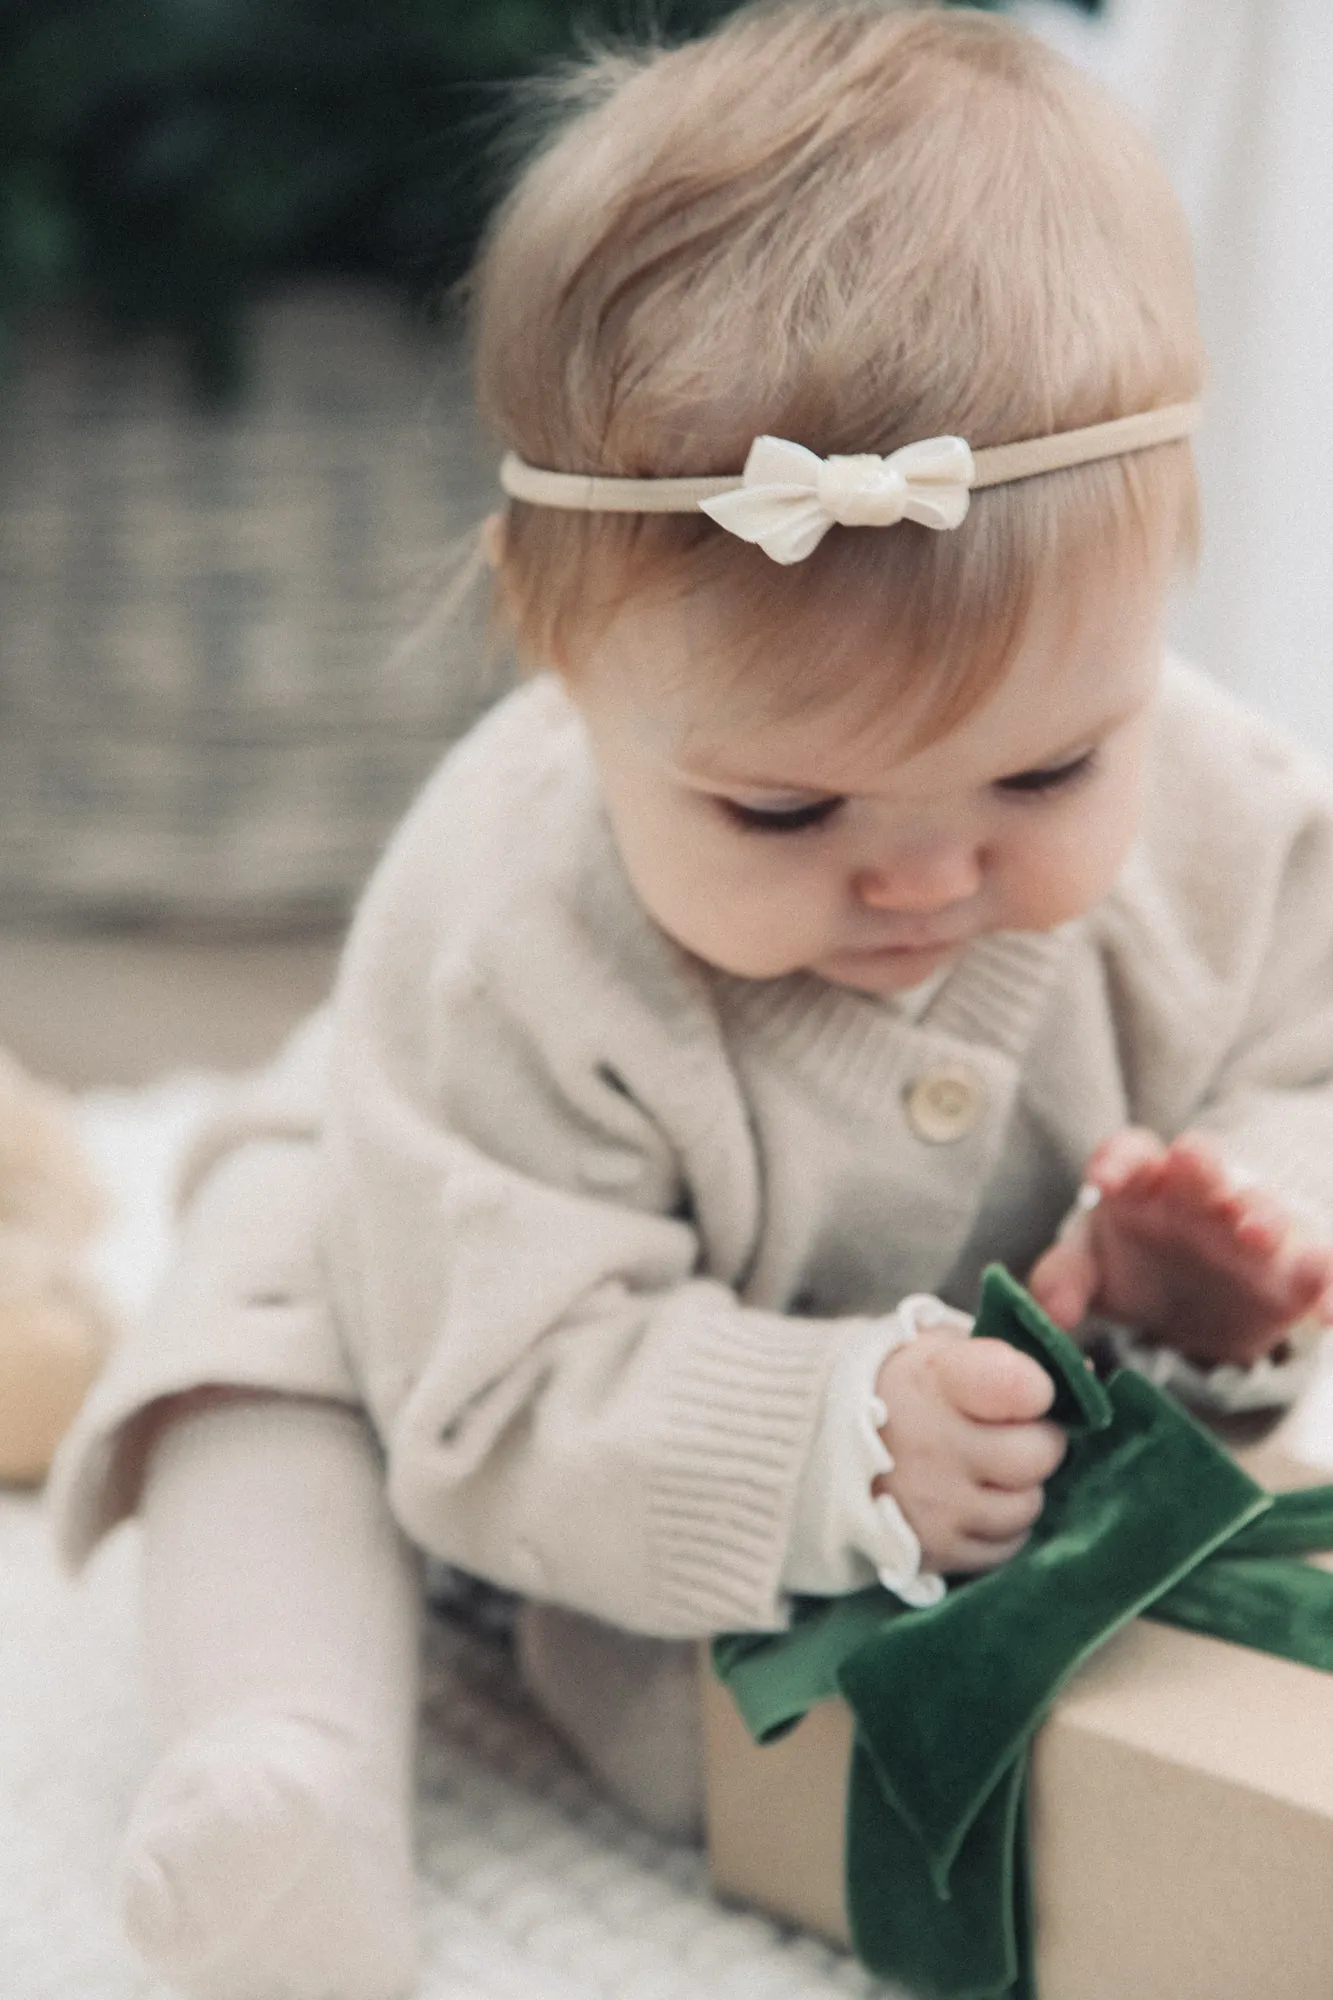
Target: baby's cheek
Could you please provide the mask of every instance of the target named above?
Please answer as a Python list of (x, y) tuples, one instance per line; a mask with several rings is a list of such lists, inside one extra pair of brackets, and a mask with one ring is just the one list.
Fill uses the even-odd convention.
[(1015, 929), (1049, 930), (1084, 913), (1101, 900), (1117, 879), (1133, 839), (1133, 830), (1119, 818), (1087, 816), (1034, 842), (1025, 852), (1013, 882), (1014, 900), (1019, 912), (1012, 919)]
[(674, 839), (642, 844), (625, 856), (632, 883), (646, 910), (669, 936), (706, 962), (741, 977), (763, 978), (782, 975), (802, 962), (802, 905), (783, 893), (757, 869), (735, 866), (733, 861), (707, 845), (701, 852), (678, 834)]
[(693, 936), (681, 940), (706, 961), (738, 976), (757, 979), (781, 977), (817, 957), (823, 944), (823, 932), (810, 921), (804, 907), (783, 896), (761, 900), (756, 896), (730, 893), (726, 885), (705, 885), (689, 899), (689, 911), (684, 920)]

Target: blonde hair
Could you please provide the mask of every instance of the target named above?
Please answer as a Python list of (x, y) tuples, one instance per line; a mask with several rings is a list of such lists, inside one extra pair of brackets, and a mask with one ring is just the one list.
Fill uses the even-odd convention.
[[(473, 280), (478, 399), (503, 446), (548, 469), (644, 477), (738, 472), (757, 433), (786, 436), (823, 454), (881, 452), (939, 433), (961, 434), (976, 448), (1072, 429), (1198, 395), (1203, 369), (1185, 224), (1159, 163), (1128, 117), (1064, 61), (1011, 23), (972, 10), (818, 0), (746, 9), (702, 41), (598, 58), (566, 90), (575, 114), (531, 163), (496, 216)], [(1197, 521), (1192, 455), (1184, 442), (979, 493), (959, 531), (834, 529), (809, 561), (786, 571), (703, 519), (566, 513), (512, 504), (500, 577), (520, 656), (575, 673), (578, 642), (634, 594), (715, 588), (727, 635), (731, 693), (794, 713), (849, 691), (875, 659), (898, 680), (920, 662), (941, 715), (961, 715), (1003, 671), (1041, 589), (1122, 554), (1192, 554)]]

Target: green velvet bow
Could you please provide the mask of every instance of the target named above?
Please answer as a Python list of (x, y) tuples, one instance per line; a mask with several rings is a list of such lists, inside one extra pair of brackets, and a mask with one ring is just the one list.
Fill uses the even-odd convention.
[(1053, 1415), (1069, 1433), (1068, 1456), (1047, 1485), (1044, 1511), (1020, 1554), (980, 1577), (958, 1580), (940, 1604), (912, 1611), (877, 1587), (838, 1599), (800, 1599), (791, 1628), (779, 1634), (734, 1634), (714, 1641), (713, 1661), (756, 1741), (774, 1740), (823, 1698), (843, 1695), (856, 1723), (846, 1805), (846, 1904), (852, 1940), (865, 1965), (932, 2000), (1035, 2000), (1025, 1792), (1030, 1742), (1062, 1685), (1094, 1650), (1139, 1613), (1333, 1671), (1333, 1575), (1291, 1557), (1333, 1546), (1333, 1485), (1273, 1497), (1248, 1477), (1213, 1437), (1143, 1377), (1121, 1370), (1103, 1385), (1088, 1370), (1081, 1352), (1004, 1269), (989, 1269), (974, 1333), (1004, 1339), (1037, 1358), (1056, 1383)]

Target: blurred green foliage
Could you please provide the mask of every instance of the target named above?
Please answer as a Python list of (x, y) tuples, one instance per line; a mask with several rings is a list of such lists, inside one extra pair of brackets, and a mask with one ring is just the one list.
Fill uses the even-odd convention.
[[(239, 380), (239, 328), (246, 299), (279, 274), (313, 270), (371, 273), (425, 296), (462, 268), (494, 188), (491, 140), (505, 118), (505, 83), (574, 51), (581, 35), (626, 31), (625, 6), (574, 0), (100, 0), (10, 0), (0, 11), (0, 326), (42, 301), (76, 299), (125, 328), (166, 327), (185, 337), (198, 387), (225, 395)], [(668, 11), (667, 32), (689, 36), (730, 10), (736, 0), (683, 0)]]
[[(426, 299), (463, 269), (498, 181), (493, 142), (507, 117), (511, 81), (576, 51), (581, 38), (642, 29), (628, 0), (0, 0), (0, 338), (35, 304), (76, 301), (125, 329), (168, 328), (183, 338), (198, 389), (225, 398), (241, 381), (241, 329), (247, 300), (279, 276), (312, 271), (371, 274)], [(669, 0), (645, 18), (673, 39), (700, 32), (734, 8), (737, 0)]]

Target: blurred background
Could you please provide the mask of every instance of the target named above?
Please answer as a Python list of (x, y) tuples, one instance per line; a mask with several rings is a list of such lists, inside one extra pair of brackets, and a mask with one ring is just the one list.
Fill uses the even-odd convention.
[[(441, 750), (504, 684), (505, 662), (489, 659), (479, 614), (446, 631), (430, 614), (456, 569), (459, 544), (495, 498), (491, 457), (472, 420), (452, 292), (499, 186), (523, 77), (576, 50), (581, 37), (643, 26), (626, 0), (59, 0), (13, 0), (0, 14), (0, 1043), (69, 1084), (140, 1082), (180, 1066), (235, 1067), (260, 1059), (327, 986), (346, 913), (382, 842)], [(1016, 0), (1012, 9), (1123, 93), (1155, 134), (1194, 226), (1214, 383), (1201, 451), (1209, 548), (1175, 620), (1179, 642), (1235, 689), (1333, 756), (1333, 459), (1320, 448), (1332, 405), (1326, 335), (1333, 204), (1333, 10), (1327, 0)], [(655, 8), (667, 33), (696, 33), (731, 9), (716, 0)]]

